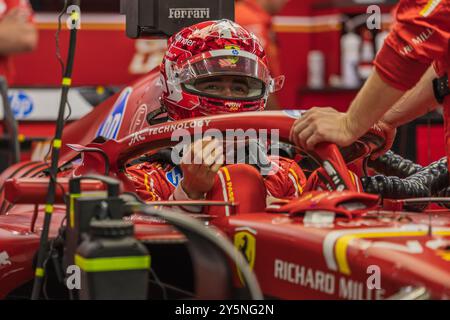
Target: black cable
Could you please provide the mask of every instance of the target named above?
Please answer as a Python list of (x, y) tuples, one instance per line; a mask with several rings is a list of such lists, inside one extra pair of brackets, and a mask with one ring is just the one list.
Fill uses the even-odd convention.
[(62, 18), (66, 12), (67, 10), (68, 4), (68, 0), (64, 0), (64, 6), (61, 12), (59, 13), (58, 18), (58, 26), (57, 30), (55, 34), (56, 50), (56, 56), (59, 63), (61, 67), (61, 74), (63, 77), (65, 70), (65, 64), (62, 57), (60, 47), (60, 34), (62, 30)]
[[(64, 127), (65, 125), (71, 116), (72, 114), (72, 109), (71, 105), (69, 101), (67, 101), (67, 105), (69, 110), (69, 112), (68, 114), (64, 120)], [(46, 155), (44, 156), (43, 161), (47, 161), (45, 160), (48, 159), (49, 156), (51, 151), (51, 146), (54, 140), (51, 140), (49, 149), (47, 151)]]
[(163, 285), (153, 268), (150, 268), (150, 272), (155, 280), (155, 282), (161, 289), (163, 297), (163, 300), (168, 300), (167, 290), (165, 286)]
[[(61, 68), (61, 76), (64, 76), (65, 68), (65, 64), (62, 57), (61, 53), (60, 42), (60, 34), (62, 30), (62, 18), (66, 12), (67, 10), (68, 4), (68, 0), (64, 0), (64, 6), (60, 13), (58, 15), (58, 25), (57, 30), (55, 34), (56, 56)], [(67, 117), (66, 117), (64, 121), (64, 126), (66, 123), (69, 119), (72, 113), (72, 108), (69, 101), (67, 99), (67, 105), (69, 109), (69, 113)], [(47, 152), (44, 158), (44, 162), (49, 156), (51, 151), (51, 147), (50, 147)], [(52, 139), (51, 143), (52, 145), (53, 141)]]
[(179, 213), (161, 209), (156, 209), (149, 205), (139, 205), (134, 205), (132, 211), (145, 215), (159, 218), (166, 221), (175, 227), (180, 231), (185, 234), (190, 241), (193, 241), (192, 235), (195, 235), (195, 239), (201, 239), (214, 245), (219, 250), (229, 259), (231, 259), (236, 266), (241, 272), (250, 299), (255, 300), (263, 300), (263, 295), (256, 277), (248, 265), (248, 263), (242, 254), (237, 254), (236, 248), (231, 244), (212, 230), (204, 227), (202, 223), (195, 219)]
[[(62, 241), (62, 234), (60, 233), (59, 232), (57, 238), (52, 241), (50, 246), (49, 253), (44, 263), (44, 267), (45, 271), (47, 268), (47, 264), (48, 262), (52, 257), (53, 252), (55, 252), (57, 253), (54, 246), (58, 239), (61, 239)], [(48, 276), (46, 274), (43, 286), (43, 292), (44, 298), (45, 300), (49, 300), (47, 289)], [(64, 217), (61, 221), (59, 229), (61, 230), (62, 226), (63, 228), (64, 223), (67, 219), (67, 217), (65, 215)]]
[[(64, 116), (70, 87), (76, 48), (77, 36), (77, 28), (75, 27), (70, 30), (70, 40), (67, 61), (67, 65), (64, 71), (64, 75), (62, 83), (62, 87), (61, 98), (53, 143), (50, 169), (49, 170), (50, 179), (49, 183), (45, 209), (45, 213), (39, 248), (34, 281), (32, 295), (31, 299), (35, 300), (39, 299), (41, 293), (45, 272), (44, 265), (48, 252), (47, 247), (55, 197), (57, 184), (57, 176), (60, 151), (62, 144), (61, 138), (64, 125)], [(71, 16), (74, 26), (79, 18), (79, 16), (74, 11)], [(67, 1), (65, 3), (67, 6)]]
[(69, 112), (64, 121), (65, 124), (70, 118), (72, 114), (72, 108), (70, 103), (68, 99), (67, 104), (67, 105)]
[[(168, 289), (172, 291), (172, 292), (176, 292), (179, 294), (183, 294), (185, 297), (182, 299), (195, 299), (195, 294), (193, 293), (182, 289), (166, 283), (160, 282), (161, 283), (156, 285), (160, 286), (161, 285), (167, 291)], [(156, 281), (150, 279), (149, 282), (152, 283), (156, 283)]]

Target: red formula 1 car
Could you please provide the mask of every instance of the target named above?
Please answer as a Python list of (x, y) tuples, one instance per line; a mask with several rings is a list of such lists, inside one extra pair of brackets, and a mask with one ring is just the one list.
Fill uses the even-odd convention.
[[(183, 223), (191, 223), (192, 215), (170, 213), (170, 208), (162, 211), (169, 214), (161, 217), (166, 221), (137, 212), (125, 218), (135, 224), (136, 238), (147, 246), (152, 258), (152, 276), (149, 298), (174, 298), (195, 296), (205, 298), (225, 298), (236, 297), (229, 293), (251, 280), (244, 268), (236, 268), (230, 243), (243, 254), (254, 272), (264, 297), (284, 299), (348, 299), (421, 298), (448, 299), (450, 295), (450, 211), (440, 209), (428, 209), (423, 212), (408, 212), (402, 207), (406, 203), (426, 201), (419, 199), (392, 201), (356, 190), (346, 165), (366, 157), (382, 143), (376, 135), (368, 134), (349, 147), (339, 150), (335, 145), (323, 145), (305, 155), (320, 165), (332, 191), (304, 190), (300, 198), (266, 205), (265, 192), (247, 193), (261, 187), (258, 182), (226, 181), (236, 198), (227, 201), (203, 202), (205, 213), (194, 216), (204, 230), (219, 230), (230, 240), (221, 247), (229, 256), (224, 259), (200, 248), (202, 244)], [(142, 155), (154, 154), (160, 149), (174, 145), (170, 135), (180, 127), (192, 135), (196, 128), (225, 130), (234, 129), (278, 130), (281, 142), (289, 143), (289, 131), (296, 117), (302, 114), (297, 111), (250, 113), (218, 116), (149, 125), (146, 118), (159, 108), (157, 74), (153, 72), (98, 107), (84, 118), (65, 127), (57, 199), (50, 230), (51, 245), (43, 296), (50, 298), (65, 298), (70, 296), (57, 271), (61, 258), (68, 246), (62, 226), (72, 224), (75, 197), (71, 197), (66, 209), (64, 194), (69, 191), (69, 179), (89, 174), (107, 175), (121, 181), (123, 195), (128, 196), (136, 190), (126, 173), (128, 164)], [(30, 296), (36, 254), (39, 244), (48, 180), (46, 163), (28, 162), (9, 167), (0, 177), (0, 298), (26, 298)], [(104, 189), (103, 184), (92, 180), (81, 185), (90, 192)], [(252, 297), (258, 297), (255, 286)]]

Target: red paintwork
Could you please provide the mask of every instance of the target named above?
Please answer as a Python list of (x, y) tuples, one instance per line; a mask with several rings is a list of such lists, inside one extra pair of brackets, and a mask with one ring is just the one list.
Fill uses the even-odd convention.
[[(450, 215), (448, 211), (432, 213), (432, 235), (429, 234), (429, 215), (386, 210), (379, 206), (377, 197), (358, 194), (351, 191), (340, 193), (317, 192), (309, 193), (307, 189), (302, 198), (304, 202), (296, 200), (288, 204), (286, 208), (268, 210), (264, 212), (238, 212), (230, 216), (212, 217), (211, 223), (223, 231), (234, 241), (237, 233), (246, 232), (247, 239), (255, 238), (254, 263), (253, 267), (264, 292), (267, 296), (285, 299), (370, 299), (387, 297), (407, 285), (425, 285), (435, 299), (450, 298), (450, 265), (448, 248), (450, 244)], [(245, 129), (279, 129), (280, 140), (287, 140), (294, 118), (284, 112), (225, 115), (158, 125), (150, 128), (145, 123), (143, 131), (134, 134), (133, 129), (139, 127), (132, 120), (138, 108), (146, 103), (149, 111), (158, 107), (159, 87), (154, 85), (158, 74), (153, 73), (130, 86), (134, 89), (127, 106), (117, 139), (100, 144), (91, 143), (99, 127), (110, 111), (114, 102), (114, 98), (105, 103), (84, 118), (66, 127), (63, 142), (99, 147), (109, 155), (111, 175), (121, 180), (125, 191), (133, 191), (133, 185), (120, 170), (127, 161), (145, 152), (150, 152), (170, 144), (171, 126), (185, 126), (190, 134), (193, 130), (192, 125), (201, 121), (209, 127), (221, 130), (237, 128)], [(8, 259), (0, 268), (0, 298), (5, 296), (15, 288), (31, 280), (33, 275), (32, 260), (38, 245), (44, 210), (43, 205), (38, 206), (39, 215), (33, 232), (31, 227), (35, 204), (16, 204), (0, 217), (0, 255), (7, 251)], [(142, 239), (183, 239), (172, 227), (160, 223), (150, 218), (136, 215), (129, 218), (136, 223), (137, 238)], [(83, 155), (81, 162), (61, 174), (66, 177), (91, 172), (103, 172), (102, 158), (90, 153)], [(345, 177), (347, 170), (343, 159), (335, 146), (323, 144), (312, 155), (335, 163), (338, 173)], [(13, 173), (15, 178), (34, 175), (40, 171), (35, 163), (10, 167), (0, 178), (0, 183)], [(366, 290), (367, 268), (372, 265), (379, 266), (381, 274), (381, 290)], [(57, 205), (53, 216), (50, 236), (54, 238), (65, 212), (64, 205)], [(77, 153), (65, 146), (62, 150), (61, 165), (77, 157)], [(335, 208), (343, 202), (366, 202), (367, 209)], [(320, 212), (327, 209), (340, 213), (334, 218)], [(366, 155), (374, 146), (365, 143), (361, 156)], [(347, 155), (346, 161), (355, 160)], [(4, 197), (2, 189), (0, 200)], [(36, 190), (42, 192), (42, 186)]]
[[(46, 195), (47, 195), (49, 179), (47, 178), (16, 178), (5, 181), (4, 190), (5, 199), (10, 202), (16, 204), (39, 203), (45, 203)], [(69, 179), (60, 178), (58, 181), (59, 188), (56, 189), (55, 199), (55, 203), (64, 203), (64, 198), (66, 193), (69, 189)], [(83, 181), (81, 185), (83, 191), (103, 191), (104, 187), (103, 183), (96, 181)]]
[[(323, 211), (330, 211), (334, 212), (339, 216), (343, 216), (349, 219), (363, 215), (370, 209), (375, 209), (379, 201), (379, 197), (375, 195), (348, 191), (339, 192), (334, 192), (314, 191), (295, 201), (291, 201), (287, 204), (281, 205), (280, 208), (273, 209), (269, 209), (266, 211), (277, 213), (289, 213), (289, 217), (295, 217), (304, 214), (306, 210)], [(348, 202), (355, 202), (364, 203), (364, 209), (350, 210), (344, 206)]]

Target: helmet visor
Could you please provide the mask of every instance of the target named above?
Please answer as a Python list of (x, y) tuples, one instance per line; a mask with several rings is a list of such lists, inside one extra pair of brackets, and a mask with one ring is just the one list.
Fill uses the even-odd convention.
[(265, 95), (269, 87), (272, 80), (270, 73), (266, 65), (259, 59), (251, 54), (244, 52), (248, 55), (231, 54), (238, 50), (219, 50), (228, 52), (223, 55), (210, 55), (214, 52), (199, 55), (192, 58), (176, 69), (176, 79), (188, 90), (198, 94), (220, 98), (249, 99), (258, 99)]

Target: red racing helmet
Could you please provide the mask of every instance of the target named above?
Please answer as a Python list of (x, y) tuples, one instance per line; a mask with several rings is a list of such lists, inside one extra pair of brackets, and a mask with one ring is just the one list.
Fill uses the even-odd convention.
[[(184, 29), (171, 37), (168, 42), (168, 48), (160, 68), (161, 80), (163, 87), (162, 101), (168, 112), (169, 119), (176, 120), (214, 114), (264, 110), (266, 105), (269, 94), (278, 90), (283, 86), (284, 76), (273, 79), (270, 74), (264, 49), (256, 36), (237, 24), (229, 20), (219, 20), (203, 22)], [(237, 94), (224, 94), (219, 90), (215, 90), (215, 84), (228, 83)]]

